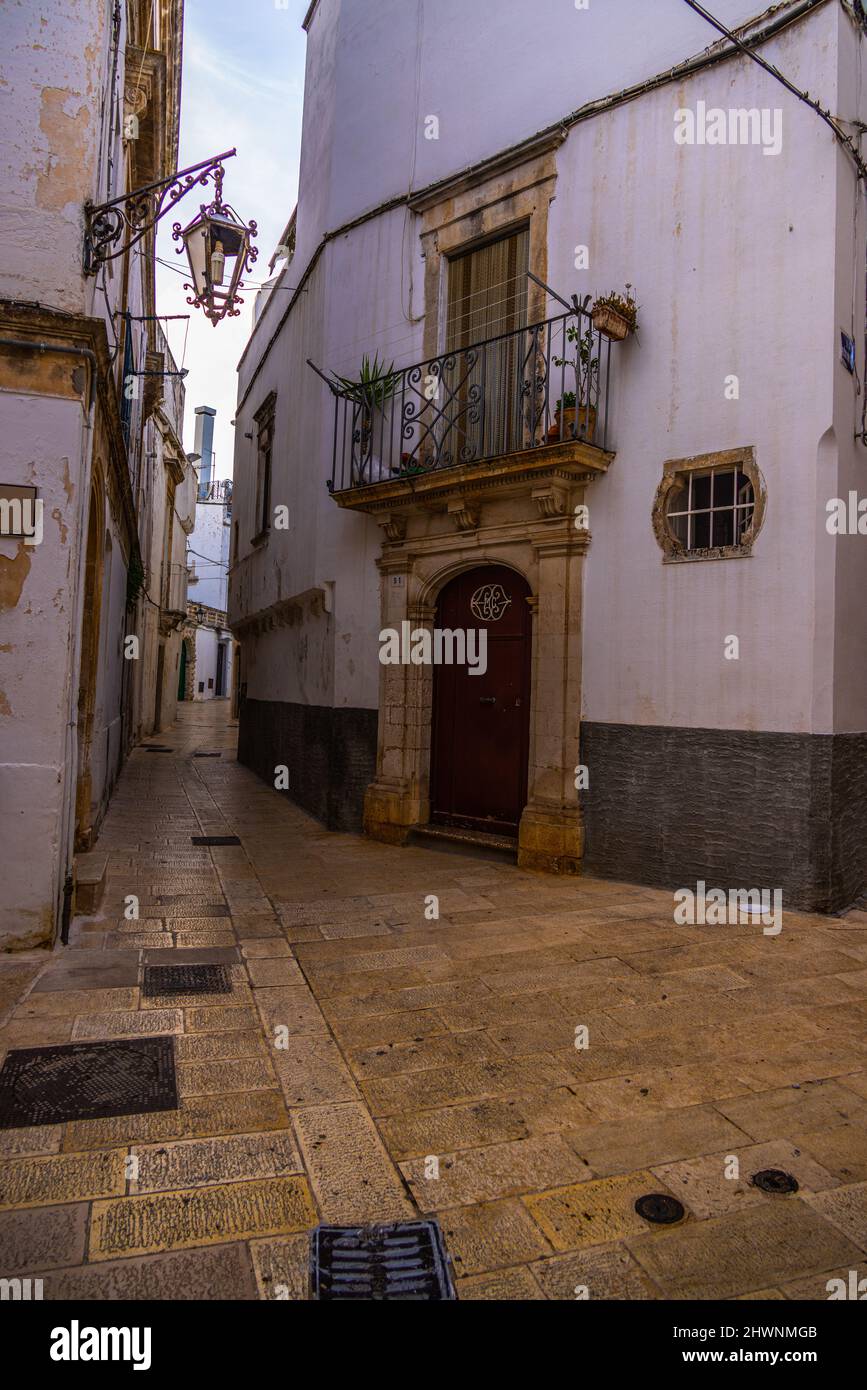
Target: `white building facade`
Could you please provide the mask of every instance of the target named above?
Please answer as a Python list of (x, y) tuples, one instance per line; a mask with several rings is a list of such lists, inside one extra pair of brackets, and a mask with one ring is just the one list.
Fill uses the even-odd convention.
[(231, 698), (235, 669), (235, 643), (227, 621), (228, 583), (232, 507), (232, 480), (216, 481), (213, 451), (214, 410), (210, 407), (197, 407), (194, 452), (198, 481), (195, 510), (195, 530), (188, 544), (187, 562), (188, 584), (188, 607), (178, 691), (179, 699), (198, 701)]
[[(858, 534), (858, 489), (864, 494), (865, 189), (857, 122), (865, 121), (863, 9), (840, 0), (791, 0), (760, 14), (754, 0), (716, 0), (715, 15), (796, 89), (794, 93), (684, 4), (592, 3), (583, 10), (553, 1), (464, 4), (321, 0), (310, 8), (301, 176), (292, 255), (267, 293), (240, 368), (228, 619), (241, 644), (240, 757), (268, 781), (287, 766), (288, 794), (334, 829), (358, 828), (397, 845), (424, 834), (498, 838), (528, 867), (671, 886), (780, 887), (789, 905), (837, 911), (861, 894), (867, 874), (867, 622), (861, 597), (867, 575), (867, 537)], [(380, 661), (383, 633), (485, 632), (487, 673)], [(639, 331), (613, 343), (590, 312), (599, 295), (636, 286)], [(835, 501), (855, 496), (855, 522), (840, 535), (831, 523)], [(374, 357), (395, 372), (366, 393), (357, 384)]]
[(95, 220), (85, 254), (88, 212), (171, 177), (177, 169), (183, 17), (183, 0), (87, 0), (61, 7), (35, 1), (3, 8), (0, 192), (0, 500), (26, 499), (41, 510), (36, 540), (4, 519), (0, 539), (0, 825), (5, 861), (0, 947), (17, 948), (50, 944), (62, 930), (76, 902), (76, 854), (91, 851), (125, 754), (138, 736), (158, 726), (159, 684), (170, 637), (165, 605), (187, 606), (180, 587), (162, 593), (167, 496), (184, 487), (185, 463), (179, 442), (183, 396), (155, 316), (155, 232)]

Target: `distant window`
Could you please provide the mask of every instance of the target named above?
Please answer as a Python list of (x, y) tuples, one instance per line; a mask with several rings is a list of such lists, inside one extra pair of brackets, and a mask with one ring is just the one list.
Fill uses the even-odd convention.
[(657, 538), (668, 560), (715, 559), (749, 555), (763, 519), (765, 495), (753, 448), (666, 462), (664, 477), (657, 494), (653, 520)]
[(257, 427), (256, 441), (257, 463), (255, 531), (254, 541), (260, 542), (266, 538), (270, 530), (271, 520), (272, 464), (276, 394), (272, 392), (254, 416)]

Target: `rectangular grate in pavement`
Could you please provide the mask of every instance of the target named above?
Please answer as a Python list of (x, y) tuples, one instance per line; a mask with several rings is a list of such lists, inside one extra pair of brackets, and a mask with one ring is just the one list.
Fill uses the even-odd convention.
[(456, 1299), (439, 1226), (432, 1220), (360, 1228), (319, 1227), (311, 1233), (310, 1266), (311, 1297), (316, 1300), (443, 1301)]
[(148, 753), (169, 753), (173, 751), (169, 746), (164, 746), (150, 745), (145, 747), (144, 751)]
[(197, 751), (192, 755), (196, 758), (221, 758), (221, 752), (217, 751)]
[(74, 1043), (56, 1046), (9, 1051), (0, 1071), (0, 1129), (57, 1124), (69, 1121), (178, 1109), (173, 1039), (169, 1037)]
[(145, 966), (141, 993), (148, 998), (177, 995), (222, 994), (231, 992), (232, 986), (231, 978), (225, 966), (212, 964), (189, 964), (185, 965)]
[(241, 845), (239, 837), (231, 835), (225, 836), (191, 836), (191, 841), (193, 845), (212, 846), (218, 846)]

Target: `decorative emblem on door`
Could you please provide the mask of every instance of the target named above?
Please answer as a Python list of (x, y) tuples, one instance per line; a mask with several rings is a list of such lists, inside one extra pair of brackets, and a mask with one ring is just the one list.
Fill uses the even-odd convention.
[(499, 622), (513, 601), (500, 584), (488, 584), (482, 586), (473, 594), (470, 605), (473, 615), (479, 620), (489, 622)]

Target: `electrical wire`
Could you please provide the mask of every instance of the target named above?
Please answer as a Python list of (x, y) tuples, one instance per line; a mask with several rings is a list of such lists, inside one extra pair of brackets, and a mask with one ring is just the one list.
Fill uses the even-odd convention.
[(860, 178), (867, 179), (867, 167), (853, 141), (840, 126), (829, 110), (824, 108), (806, 92), (801, 90), (782, 73), (777, 67), (766, 60), (735, 33), (720, 22), (696, 0), (684, 0), (691, 10), (702, 18), (733, 44), (746, 56), (761, 67), (785, 87), (789, 92), (816, 112), (831, 129), (840, 144), (846, 149), (856, 166)]

